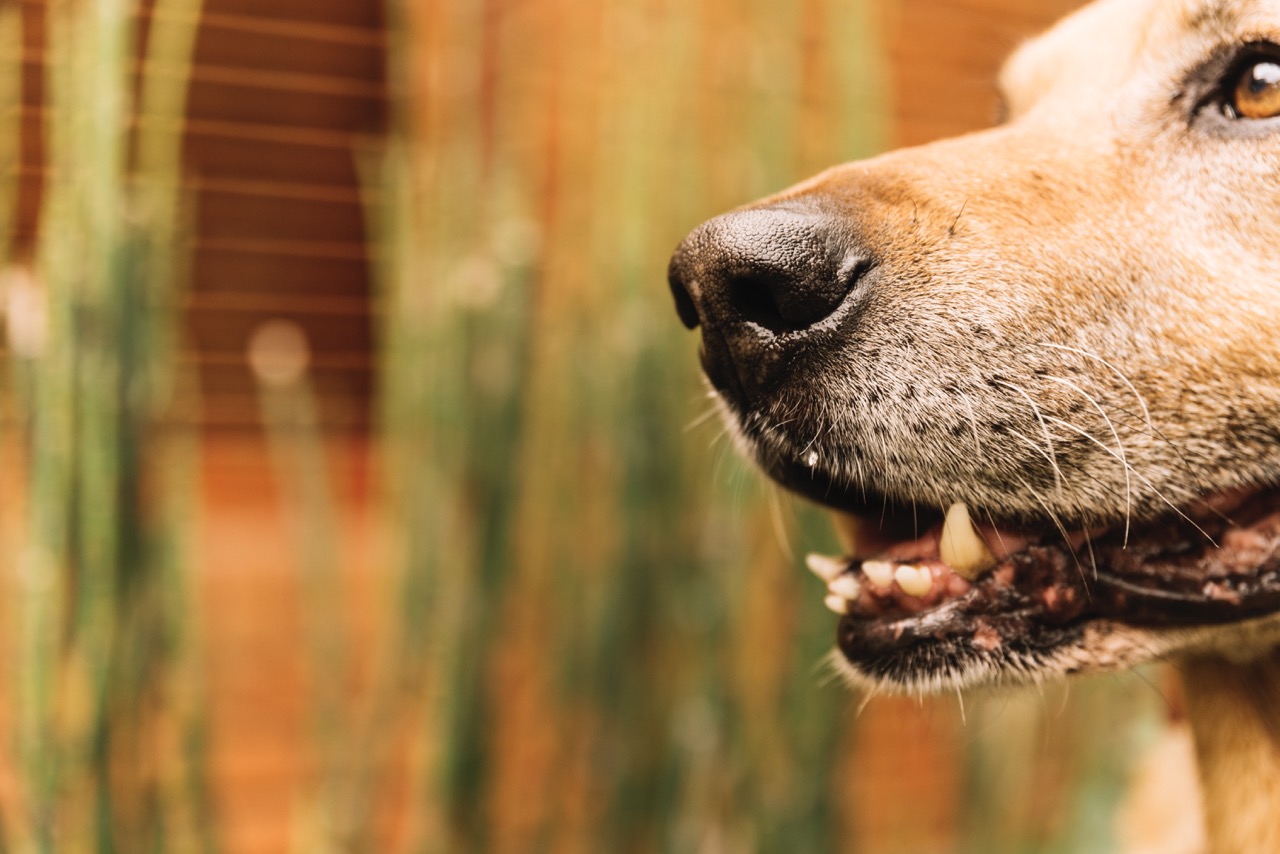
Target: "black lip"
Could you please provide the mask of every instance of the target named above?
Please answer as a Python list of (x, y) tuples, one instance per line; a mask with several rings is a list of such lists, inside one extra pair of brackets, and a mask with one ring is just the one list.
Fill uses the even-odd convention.
[[(1073, 551), (1063, 542), (1042, 542), (1011, 556), (1004, 563), (1016, 574), (1013, 584), (998, 584), (993, 573), (981, 578), (967, 595), (932, 610), (908, 616), (875, 619), (851, 615), (841, 618), (837, 636), (842, 655), (862, 673), (906, 685), (932, 675), (953, 674), (971, 664), (1000, 662), (1018, 669), (1078, 640), (1089, 623), (1104, 620), (1142, 628), (1159, 629), (1219, 625), (1260, 617), (1280, 610), (1280, 524), (1264, 533), (1273, 545), (1260, 563), (1232, 563), (1216, 544), (1232, 524), (1224, 519), (1196, 525), (1176, 516), (1135, 529), (1127, 543), (1122, 531), (1114, 531), (1094, 541), (1090, 550)], [(1263, 504), (1273, 506), (1275, 496), (1264, 496)]]

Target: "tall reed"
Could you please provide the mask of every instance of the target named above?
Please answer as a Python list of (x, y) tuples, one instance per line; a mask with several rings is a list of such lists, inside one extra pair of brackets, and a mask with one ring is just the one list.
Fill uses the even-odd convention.
[[(201, 689), (185, 550), (187, 497), (193, 495), (189, 453), (169, 417), (182, 400), (176, 363), (177, 313), (185, 275), (183, 204), (178, 190), (182, 117), (197, 5), (186, 0), (162, 0), (141, 52), (136, 42), (138, 8), (123, 0), (62, 0), (46, 6), (45, 188), (35, 264), (11, 265), (8, 275), (8, 342), (19, 403), (27, 518), (18, 566), (20, 635), (12, 696), (16, 708), (21, 790), (7, 817), (5, 840), (13, 850), (47, 852), (208, 851), (213, 844), (202, 770)], [(16, 3), (0, 11), (8, 58), (20, 55), (14, 37)], [(135, 56), (144, 56), (142, 83), (135, 87)]]

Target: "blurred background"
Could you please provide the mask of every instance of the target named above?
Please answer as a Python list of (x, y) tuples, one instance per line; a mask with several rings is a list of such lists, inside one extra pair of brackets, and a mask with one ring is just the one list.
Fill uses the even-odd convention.
[(24, 852), (1099, 852), (1117, 847), (1116, 810), (1137, 761), (1169, 717), (1160, 672), (1118, 675), (1013, 695), (865, 700), (836, 683), (824, 661), (836, 628), (802, 554), (837, 548), (825, 517), (766, 486), (733, 455), (696, 374), (696, 339), (677, 323), (665, 282), (666, 257), (699, 221), (840, 162), (989, 125), (995, 116), (994, 73), (1004, 54), (1077, 4), (1074, 0), (203, 0), (5, 0), (0, 3), (0, 138), (6, 371), (0, 408), (0, 630), (6, 687), (0, 701), (0, 850)]

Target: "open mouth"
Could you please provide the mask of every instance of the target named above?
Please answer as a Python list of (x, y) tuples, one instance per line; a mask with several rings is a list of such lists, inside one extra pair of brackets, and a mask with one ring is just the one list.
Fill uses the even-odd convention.
[(1270, 613), (1280, 608), (1280, 489), (1264, 488), (1218, 492), (1152, 521), (1072, 530), (1051, 520), (995, 521), (959, 502), (940, 512), (889, 501), (882, 496), (842, 490), (807, 473), (802, 487), (796, 472), (773, 471), (775, 478), (834, 509), (847, 554), (838, 558), (810, 555), (808, 565), (827, 585), (827, 606), (842, 616), (838, 631), (839, 650), (857, 672), (878, 682), (917, 685), (951, 679), (980, 665), (1030, 672), (1056, 650), (1079, 639), (1088, 626), (1101, 620), (1154, 629), (1221, 624)]

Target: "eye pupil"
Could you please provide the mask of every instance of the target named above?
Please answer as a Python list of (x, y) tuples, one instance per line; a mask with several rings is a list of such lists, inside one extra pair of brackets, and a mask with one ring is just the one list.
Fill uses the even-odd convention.
[(1280, 116), (1280, 63), (1267, 61), (1259, 61), (1247, 67), (1237, 78), (1234, 89), (1234, 93), (1229, 112), (1232, 116), (1244, 119), (1265, 119)]

